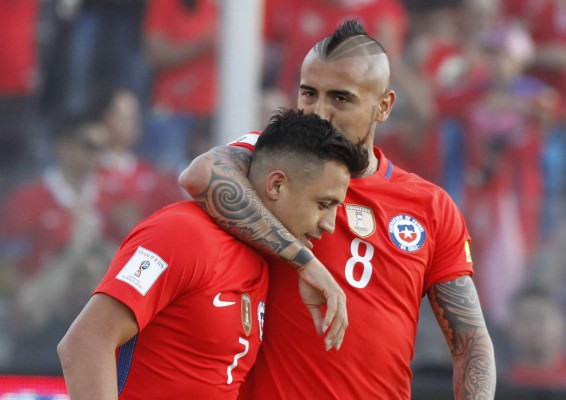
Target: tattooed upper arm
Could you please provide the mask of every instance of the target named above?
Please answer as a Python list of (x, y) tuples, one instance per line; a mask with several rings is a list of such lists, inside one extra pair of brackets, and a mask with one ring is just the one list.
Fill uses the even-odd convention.
[(196, 203), (208, 213), (217, 224), (234, 236), (245, 242), (270, 254), (284, 259), (291, 262), (295, 267), (302, 267), (312, 259), (312, 255), (281, 223), (265, 206), (258, 196), (247, 178), (252, 156), (250, 151), (241, 147), (218, 147), (206, 155), (207, 159), (204, 163), (207, 169), (209, 180), (205, 188), (197, 195), (193, 197)]
[(240, 176), (241, 181), (245, 183), (251, 161), (252, 153), (250, 150), (241, 147), (231, 146), (223, 146), (214, 148), (194, 159), (186, 169), (182, 171), (178, 179), (179, 184), (191, 197), (197, 201), (201, 200), (213, 178), (213, 174), (229, 174), (233, 176)]
[(243, 176), (247, 176), (250, 166), (253, 153), (246, 148), (237, 146), (224, 146), (220, 147), (217, 147), (212, 150), (215, 157), (214, 164), (215, 167), (228, 171), (233, 171), (239, 173)]

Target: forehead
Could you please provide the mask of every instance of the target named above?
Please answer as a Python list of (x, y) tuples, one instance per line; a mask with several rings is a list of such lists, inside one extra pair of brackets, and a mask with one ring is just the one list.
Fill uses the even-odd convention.
[(309, 79), (314, 76), (328, 80), (338, 80), (346, 82), (358, 82), (363, 79), (367, 79), (369, 67), (369, 64), (366, 58), (358, 57), (343, 58), (336, 60), (325, 60), (316, 56), (311, 52), (305, 59), (302, 65), (301, 72), (301, 82), (306, 75)]
[(363, 91), (377, 92), (382, 90), (382, 86), (379, 71), (375, 66), (371, 59), (367, 57), (352, 57), (335, 60), (325, 60), (317, 57), (311, 52), (304, 61), (302, 65), (300, 83), (321, 91), (333, 90), (342, 91), (349, 91), (353, 93), (357, 93)]

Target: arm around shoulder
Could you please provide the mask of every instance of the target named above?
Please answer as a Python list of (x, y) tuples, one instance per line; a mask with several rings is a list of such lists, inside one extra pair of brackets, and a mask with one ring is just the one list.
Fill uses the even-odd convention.
[(130, 309), (123, 304), (111, 297), (103, 294), (95, 294), (90, 300), (74, 322), (57, 347), (57, 351), (61, 362), (68, 391), (71, 399), (118, 399), (115, 349), (138, 333), (137, 323), (134, 316)]

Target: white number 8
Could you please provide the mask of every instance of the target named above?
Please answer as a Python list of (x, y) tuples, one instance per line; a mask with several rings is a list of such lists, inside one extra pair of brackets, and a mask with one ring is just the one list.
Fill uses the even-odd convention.
[[(345, 268), (345, 276), (349, 284), (357, 288), (363, 288), (367, 286), (371, 277), (373, 269), (371, 262), (370, 262), (374, 254), (374, 247), (369, 243), (357, 238), (352, 240), (350, 249), (352, 256), (347, 262)], [(359, 280), (354, 279), (354, 268), (357, 263), (361, 263), (363, 266), (363, 271)], [(360, 256), (359, 247), (362, 242), (365, 246), (366, 250), (364, 256)]]

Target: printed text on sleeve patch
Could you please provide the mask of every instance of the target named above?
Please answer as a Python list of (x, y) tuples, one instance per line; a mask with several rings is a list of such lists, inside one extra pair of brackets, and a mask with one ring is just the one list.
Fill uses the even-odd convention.
[(139, 246), (129, 260), (116, 276), (116, 279), (120, 280), (130, 285), (144, 296), (157, 280), (162, 273), (167, 269), (168, 265), (162, 258), (155, 253), (140, 246)]

